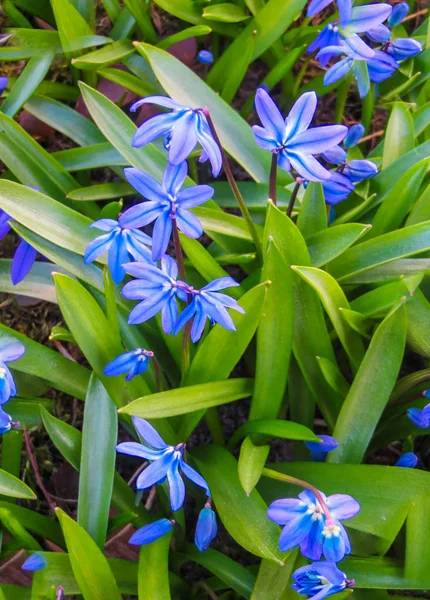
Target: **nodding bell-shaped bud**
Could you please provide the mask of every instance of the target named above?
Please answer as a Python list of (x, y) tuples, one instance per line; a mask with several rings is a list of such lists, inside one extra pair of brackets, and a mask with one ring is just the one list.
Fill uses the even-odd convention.
[(378, 171), (377, 166), (373, 162), (366, 160), (351, 160), (346, 166), (343, 172), (344, 175), (353, 182), (356, 183), (369, 178), (373, 177)]
[(386, 51), (390, 55), (397, 61), (405, 60), (413, 57), (420, 53), (423, 49), (420, 43), (414, 39), (408, 38), (398, 38), (390, 43)]
[(0, 77), (0, 95), (3, 94), (3, 93), (7, 86), (9, 81), (8, 78), (9, 77)]
[(355, 124), (349, 128), (347, 135), (344, 141), (344, 146), (349, 149), (357, 145), (363, 136), (365, 132), (365, 127), (361, 124)]
[(129, 544), (140, 546), (149, 544), (159, 539), (171, 531), (176, 521), (163, 518), (142, 527), (135, 532), (129, 540)]
[(410, 468), (415, 468), (417, 465), (418, 461), (418, 457), (412, 452), (408, 452), (404, 454), (403, 454), (396, 463), (395, 466), (399, 467)]
[(388, 24), (392, 27), (399, 25), (404, 19), (407, 15), (410, 9), (409, 5), (405, 1), (400, 3), (394, 6), (391, 14), (388, 18)]
[(331, 452), (337, 448), (339, 444), (335, 438), (331, 436), (325, 435), (319, 435), (318, 437), (322, 440), (321, 443), (317, 442), (305, 442), (305, 446), (310, 450), (311, 454), (311, 460), (319, 462), (323, 462), (325, 460), (327, 453)]
[(334, 146), (334, 147), (322, 153), (323, 158), (329, 163), (338, 165), (344, 163), (347, 157), (344, 149), (339, 146)]
[(354, 189), (353, 183), (343, 174), (336, 172), (332, 172), (330, 179), (322, 183), (325, 201), (329, 205), (337, 204), (346, 198)]
[(202, 63), (203, 64), (213, 64), (214, 60), (214, 56), (213, 55), (210, 51), (206, 50), (201, 50), (198, 54), (197, 58), (198, 62)]
[(203, 509), (200, 512), (197, 523), (195, 535), (195, 545), (201, 552), (206, 551), (217, 534), (218, 529), (215, 512), (211, 509), (210, 504), (207, 503)]
[(45, 556), (41, 553), (38, 552), (31, 555), (24, 563), (21, 568), (25, 571), (37, 571), (42, 569), (47, 566), (48, 562)]

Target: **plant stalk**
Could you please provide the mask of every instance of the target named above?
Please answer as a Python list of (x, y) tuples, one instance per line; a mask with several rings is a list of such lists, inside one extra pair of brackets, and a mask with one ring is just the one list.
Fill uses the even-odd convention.
[(269, 196), (275, 206), (276, 206), (277, 202), (277, 192), (276, 187), (277, 173), (278, 157), (277, 153), (272, 153), (272, 158), (270, 174), (269, 185)]
[(287, 216), (291, 218), (292, 213), (297, 195), (299, 189), (301, 184), (298, 182), (296, 182), (295, 186), (291, 195), (289, 203), (286, 212)]

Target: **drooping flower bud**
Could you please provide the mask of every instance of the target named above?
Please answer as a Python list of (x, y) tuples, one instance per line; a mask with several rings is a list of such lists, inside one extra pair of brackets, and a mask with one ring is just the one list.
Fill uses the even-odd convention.
[(135, 532), (129, 540), (130, 544), (139, 546), (149, 544), (159, 539), (171, 531), (175, 522), (175, 521), (163, 518), (142, 527)]
[(357, 145), (363, 136), (365, 132), (365, 127), (361, 124), (355, 124), (349, 128), (347, 135), (344, 141), (344, 146), (349, 149)]
[(311, 451), (311, 460), (319, 462), (323, 462), (325, 460), (327, 453), (331, 452), (337, 448), (339, 444), (335, 438), (331, 436), (325, 435), (317, 435), (322, 441), (321, 443), (317, 442), (305, 442), (305, 446)]
[(356, 183), (361, 181), (373, 177), (378, 171), (377, 166), (373, 162), (366, 160), (351, 160), (346, 166), (343, 172), (344, 175), (353, 182)]
[(410, 468), (415, 468), (417, 465), (418, 461), (418, 457), (412, 452), (408, 452), (404, 454), (400, 457), (400, 459), (396, 462), (395, 466), (399, 467)]
[(201, 552), (206, 551), (217, 534), (218, 528), (215, 514), (208, 503), (200, 512), (197, 523), (195, 535), (195, 544)]
[(410, 7), (406, 2), (402, 2), (394, 6), (391, 14), (388, 18), (388, 23), (392, 28), (400, 24), (408, 14)]
[(203, 64), (213, 64), (214, 60), (213, 54), (210, 51), (206, 50), (201, 50), (198, 54), (197, 58), (198, 62), (202, 63)]
[(387, 49), (387, 53), (393, 57), (396, 61), (400, 61), (408, 59), (413, 57), (422, 52), (423, 48), (419, 42), (411, 38), (398, 38), (390, 43)]
[(47, 559), (42, 553), (36, 552), (29, 557), (24, 563), (21, 568), (26, 571), (37, 571), (42, 569), (46, 567), (48, 563)]

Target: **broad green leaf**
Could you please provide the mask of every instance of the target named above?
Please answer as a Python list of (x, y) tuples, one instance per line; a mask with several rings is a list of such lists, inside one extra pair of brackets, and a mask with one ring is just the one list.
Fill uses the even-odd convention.
[(0, 508), (0, 521), (2, 525), (9, 533), (16, 542), (27, 551), (40, 551), (42, 548), (32, 535), (28, 533), (19, 521), (8, 508)]
[(210, 25), (212, 30), (229, 36), (234, 37), (239, 31), (236, 25), (223, 23), (214, 21), (210, 23), (202, 17), (202, 10), (201, 6), (192, 0), (157, 0), (156, 3), (159, 7), (183, 21), (197, 25)]
[(99, 68), (97, 71), (98, 75), (137, 94), (142, 97), (159, 93), (159, 89), (152, 82), (147, 80), (147, 78), (143, 81), (138, 77), (126, 71), (116, 68)]
[(341, 316), (349, 327), (360, 335), (368, 339), (371, 337), (368, 333), (373, 324), (372, 320), (355, 311), (341, 307), (339, 310)]
[(102, 68), (111, 64), (117, 63), (134, 52), (134, 48), (132, 42), (124, 39), (112, 43), (102, 48), (76, 58), (72, 59), (72, 64), (79, 69), (97, 69)]
[(9, 510), (25, 529), (41, 537), (46, 538), (63, 548), (64, 546), (64, 541), (61, 530), (57, 523), (50, 518), (32, 510), (11, 503), (11, 501), (0, 501), (0, 508)]
[(83, 528), (60, 509), (56, 509), (66, 542), (68, 554), (74, 575), (85, 600), (121, 600), (122, 598), (115, 579), (107, 561), (102, 552), (92, 538)]
[(430, 249), (430, 220), (407, 228), (385, 234), (349, 249), (343, 254), (328, 265), (329, 272), (339, 281), (348, 280), (348, 284), (353, 277), (373, 268), (395, 260), (423, 252)]
[(280, 566), (272, 561), (265, 559), (261, 561), (255, 586), (250, 600), (266, 600), (268, 597), (271, 600), (286, 600), (286, 594), (291, 588), (291, 575), (294, 567), (298, 552), (297, 550), (293, 550), (289, 554), (284, 566)]
[(291, 421), (277, 420), (256, 420), (246, 422), (238, 428), (231, 438), (228, 444), (229, 449), (233, 449), (238, 442), (249, 434), (257, 433), (271, 438), (275, 438), (318, 442), (319, 438), (309, 429), (303, 425)]
[(228, 3), (224, 3), (222, 4), (210, 5), (203, 9), (203, 17), (210, 20), (231, 23), (240, 22), (251, 17), (245, 13), (242, 8), (234, 4)]
[(429, 569), (429, 561), (427, 551), (423, 556), (422, 549), (427, 548), (430, 531), (429, 506), (429, 497), (425, 492), (416, 496), (412, 499), (406, 522), (406, 537), (405, 577), (413, 581), (430, 581), (428, 569)]
[(406, 103), (395, 102), (388, 121), (385, 138), (382, 164), (382, 168), (385, 169), (397, 160), (401, 158), (408, 152), (414, 148), (414, 141), (415, 137), (413, 120)]
[[(188, 371), (182, 383), (183, 386), (222, 380), (227, 378), (238, 362), (248, 346), (255, 333), (262, 311), (266, 294), (266, 285), (262, 284), (253, 288), (240, 299), (239, 303), (245, 311), (245, 314), (235, 313), (232, 317), (236, 327), (236, 331), (228, 331), (217, 324), (200, 344)], [(203, 415), (204, 411), (190, 413), (182, 419), (179, 437), (187, 439)]]
[[(229, 104), (232, 104), (234, 98), (242, 83), (252, 59), (255, 43), (255, 37), (252, 37), (250, 40), (229, 70), (228, 75), (225, 79), (220, 94), (221, 98)], [(235, 5), (234, 4), (235, 8), (240, 8)], [(219, 6), (226, 6), (225, 4)], [(213, 5), (211, 9), (215, 8)]]
[(84, 187), (73, 190), (68, 195), (69, 199), (80, 201), (85, 201), (108, 200), (117, 198), (121, 198), (125, 196), (133, 195), (137, 192), (127, 183), (118, 182), (114, 183), (96, 184), (88, 187)]
[(171, 538), (172, 534), (170, 533), (150, 544), (141, 547), (140, 554), (138, 572), (138, 594), (139, 600), (144, 600), (148, 598), (152, 600), (170, 600), (171, 597), (168, 574), (168, 562)]
[(82, 148), (75, 148), (54, 153), (55, 158), (69, 171), (80, 171), (100, 167), (111, 167), (117, 165), (127, 167), (128, 163), (115, 148), (112, 147), (110, 143), (102, 143), (96, 144)]
[[(258, 183), (247, 181), (239, 181), (237, 183), (240, 191), (243, 196), (250, 211), (266, 212), (267, 205), (269, 186), (265, 183)], [(227, 181), (217, 181), (211, 184), (215, 190), (214, 201), (222, 208), (237, 209), (237, 202)], [(291, 192), (283, 187), (277, 185), (277, 206), (280, 208), (287, 208), (291, 196)]]
[(26, 484), (16, 477), (12, 475), (6, 471), (0, 469), (0, 494), (10, 497), (15, 498), (21, 498), (29, 500), (33, 500), (36, 499), (36, 495), (34, 493)]
[[(192, 210), (201, 222), (205, 231), (211, 233), (213, 232), (249, 241), (253, 241), (245, 220), (241, 217), (229, 214), (212, 208), (202, 207), (198, 207)], [(259, 234), (262, 231), (260, 226), (257, 225), (257, 230)]]
[(348, 394), (349, 388), (348, 382), (345, 379), (337, 366), (327, 359), (322, 357), (317, 357), (318, 363), (322, 373), (329, 384), (332, 388), (344, 398)]
[(17, 396), (8, 402), (7, 413), (11, 415), (13, 421), (20, 423), (23, 428), (29, 429), (37, 426), (41, 424), (40, 411), (40, 406), (44, 406), (48, 410), (53, 410), (53, 401), (43, 398), (34, 397), (34, 398), (29, 397), (21, 398)]
[(85, 405), (82, 438), (78, 507), (77, 519), (79, 524), (88, 532), (100, 548), (103, 549), (106, 537), (112, 493), (115, 467), (117, 432), (118, 426), (115, 405), (99, 380), (93, 374), (89, 384)]
[(15, 115), (26, 102), (44, 79), (50, 67), (56, 51), (51, 48), (47, 48), (43, 55), (39, 57), (34, 57), (30, 59), (26, 66), (10, 91), (7, 98), (3, 102), (1, 108), (1, 112), (11, 117)]
[(250, 437), (246, 437), (241, 446), (238, 462), (238, 474), (240, 483), (248, 496), (255, 487), (259, 480), (270, 450), (270, 445), (255, 445)]
[(425, 275), (430, 273), (430, 259), (420, 258), (415, 259), (398, 259), (393, 261), (357, 274), (348, 279), (348, 284), (377, 283), (390, 281), (405, 277), (412, 277)]
[(407, 227), (425, 221), (430, 220), (430, 185), (428, 185), (422, 194), (415, 203), (406, 221), (405, 226)]
[(412, 167), (401, 177), (392, 190), (385, 198), (372, 221), (372, 230), (370, 231), (369, 238), (381, 235), (386, 232), (396, 230), (402, 223), (414, 204), (419, 194), (420, 187), (428, 169), (429, 160), (425, 159)]
[(259, 494), (255, 489), (247, 496), (240, 483), (237, 471), (237, 463), (233, 456), (226, 450), (217, 446), (198, 447), (193, 455), (200, 471), (208, 482), (214, 501), (219, 516), (230, 535), (244, 548), (255, 555), (281, 563), (283, 557), (279, 550), (278, 545), (279, 528), (276, 524), (268, 520), (266, 513), (267, 507)]
[(313, 267), (321, 267), (342, 254), (360, 238), (364, 235), (371, 229), (371, 225), (364, 225), (357, 223), (350, 223), (346, 224), (336, 225), (318, 232), (307, 238), (308, 250)]
[(172, 45), (184, 40), (194, 37), (204, 36), (210, 34), (212, 30), (211, 28), (205, 25), (196, 25), (198, 26), (189, 27), (158, 42), (157, 47), (164, 49), (168, 48)]
[(124, 4), (128, 9), (132, 15), (134, 17), (139, 28), (142, 31), (144, 39), (148, 40), (149, 42), (154, 43), (157, 41), (157, 34), (151, 20), (149, 5), (144, 4), (139, 0), (124, 0)]
[(359, 463), (362, 459), (395, 384), (402, 362), (406, 338), (406, 310), (403, 302), (395, 308), (384, 320), (377, 329), (341, 409), (333, 434), (339, 443), (339, 447), (328, 455), (327, 461), (333, 463)]
[(0, 324), (0, 339), (6, 336), (15, 338), (23, 343), (26, 349), (26, 352), (23, 357), (13, 363), (12, 369), (40, 377), (46, 380), (54, 387), (72, 396), (82, 400), (85, 398), (87, 388), (90, 374), (86, 368), (68, 359), (47, 347), (42, 345), (9, 328), (4, 325)]
[(297, 226), (305, 240), (327, 228), (327, 213), (323, 190), (321, 183), (310, 182), (305, 192), (297, 220)]
[(407, 332), (407, 340), (408, 346), (412, 348), (415, 352), (427, 358), (430, 358), (430, 303), (420, 289), (417, 289), (412, 297), (407, 300), (406, 307), (408, 321)]
[(11, 268), (12, 260), (8, 259), (0, 259), (0, 291), (11, 294), (17, 294), (33, 298), (37, 298), (52, 303), (56, 303), (56, 297), (52, 277), (52, 271), (59, 268), (52, 264), (38, 261), (34, 264), (30, 272), (23, 281), (15, 285), (11, 282)]
[(256, 181), (267, 182), (270, 168), (270, 155), (257, 146), (250, 126), (238, 115), (236, 111), (221, 99), (193, 72), (171, 55), (157, 48), (144, 44), (140, 44), (136, 48), (147, 57), (156, 75), (167, 94), (179, 102), (194, 107), (209, 107), (222, 144), (225, 149)]
[(76, 42), (80, 37), (91, 36), (93, 33), (89, 25), (72, 3), (67, 0), (51, 0), (51, 2), (59, 35), (64, 52), (68, 53), (76, 49)]
[(385, 316), (389, 310), (403, 298), (408, 295), (408, 289), (403, 278), (402, 280), (380, 286), (359, 296), (351, 301), (350, 306), (353, 310), (363, 314), (368, 317)]
[(207, 409), (216, 406), (234, 401), (252, 395), (254, 383), (253, 379), (236, 378), (228, 380), (201, 384), (179, 388), (142, 397), (121, 408), (119, 412), (136, 416), (155, 419), (189, 413), (194, 411)]
[(257, 346), (255, 376), (255, 383), (250, 412), (250, 419), (271, 419), (277, 417), (284, 397), (287, 383), (289, 364), (292, 350), (294, 323), (294, 303), (292, 277), (290, 268), (279, 251), (272, 236), (271, 226), (273, 222), (268, 219), (264, 233), (263, 267), (260, 281), (270, 281), (266, 296), (265, 306), (257, 330)]
[(329, 274), (322, 270), (311, 267), (297, 267), (293, 266), (292, 269), (297, 273), (316, 291), (322, 302), (324, 307), (328, 314), (342, 345), (344, 348), (350, 360), (352, 368), (356, 370), (359, 366), (364, 356), (364, 346), (360, 337), (348, 324), (342, 317), (339, 311), (340, 308), (349, 309), (349, 303), (342, 289), (334, 278)]

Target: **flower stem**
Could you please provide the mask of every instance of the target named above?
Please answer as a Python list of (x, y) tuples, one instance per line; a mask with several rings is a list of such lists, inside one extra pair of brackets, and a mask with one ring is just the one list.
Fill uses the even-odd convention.
[(262, 253), (262, 248), (261, 243), (255, 224), (252, 219), (251, 215), (240, 191), (235, 180), (226, 155), (222, 146), (213, 121), (208, 108), (203, 109), (203, 113), (206, 117), (214, 139), (219, 146), (222, 158), (223, 167), (228, 181), (244, 218), (246, 222), (253, 241), (258, 255), (261, 257)]
[(302, 480), (289, 475), (284, 474), (270, 469), (264, 468), (262, 474), (272, 479), (299, 486), (312, 491), (320, 504), (326, 518), (331, 521), (332, 517), (328, 508), (319, 490), (312, 485)]
[(26, 450), (29, 458), (30, 463), (34, 472), (35, 477), (36, 481), (46, 500), (50, 508), (55, 511), (56, 507), (49, 493), (45, 487), (38, 468), (37, 460), (34, 454), (32, 443), (28, 432), (24, 429), (23, 433)]
[(289, 203), (287, 209), (287, 213), (286, 211), (287, 216), (291, 218), (291, 216), (294, 206), (297, 195), (299, 189), (301, 184), (297, 182), (292, 192)]
[(270, 174), (269, 185), (269, 196), (275, 206), (277, 202), (277, 195), (276, 186), (277, 172), (278, 156), (276, 153), (272, 153), (272, 158)]
[[(185, 325), (182, 341), (182, 350), (181, 373), (183, 378), (189, 369), (190, 361), (190, 340), (191, 322), (189, 322)], [(179, 275), (182, 281), (186, 281), (186, 275), (184, 259), (177, 226), (176, 219), (173, 219), (173, 238), (177, 263), (178, 267)]]

